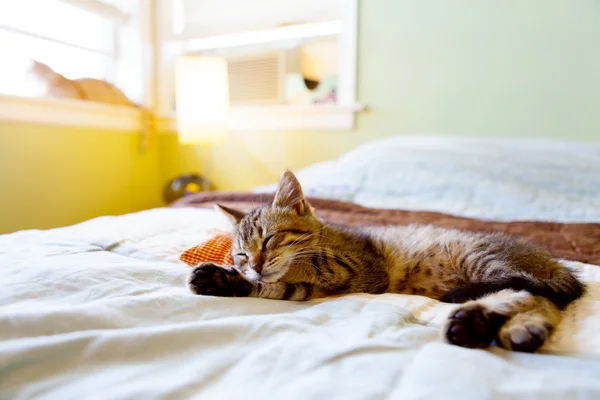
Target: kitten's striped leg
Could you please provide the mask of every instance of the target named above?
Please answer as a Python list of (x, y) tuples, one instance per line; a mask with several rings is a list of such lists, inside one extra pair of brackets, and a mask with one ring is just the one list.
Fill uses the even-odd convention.
[(251, 292), (250, 297), (256, 297), (269, 299), (288, 300), (300, 301), (307, 300), (313, 297), (314, 291), (314, 285), (307, 283), (286, 283), (280, 282), (272, 283), (256, 282)]
[(518, 351), (533, 352), (539, 348), (549, 336), (556, 325), (560, 322), (561, 316), (560, 310), (551, 302), (545, 298), (533, 295), (528, 292), (507, 289), (461, 305), (451, 314), (446, 325), (442, 331), (446, 340), (451, 343), (464, 347), (477, 348), (483, 348), (489, 346), (495, 339), (501, 347)]
[(228, 266), (222, 266), (211, 263), (202, 263), (193, 270), (188, 279), (188, 286), (194, 294), (227, 297), (255, 297), (271, 299), (290, 300), (308, 300), (313, 294), (313, 285), (306, 283), (297, 283), (293, 284), (280, 282), (272, 283), (256, 282), (250, 281), (243, 276), (238, 270)]

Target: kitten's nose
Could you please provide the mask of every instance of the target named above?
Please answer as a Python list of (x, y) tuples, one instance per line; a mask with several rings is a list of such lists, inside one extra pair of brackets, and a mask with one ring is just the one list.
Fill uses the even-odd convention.
[(253, 264), (251, 268), (256, 271), (256, 272), (260, 274), (262, 270), (262, 265), (258, 264)]
[(261, 273), (263, 264), (262, 260), (260, 256), (251, 256), (249, 261), (250, 261), (251, 268), (257, 272), (257, 273)]

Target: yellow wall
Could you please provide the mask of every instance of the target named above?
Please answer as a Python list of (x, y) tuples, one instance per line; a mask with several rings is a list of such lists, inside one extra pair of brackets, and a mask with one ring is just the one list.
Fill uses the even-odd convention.
[(5, 123), (0, 123), (0, 233), (31, 228), (48, 228), (76, 223), (96, 216), (119, 214), (160, 206), (162, 182), (160, 176), (157, 143), (143, 155), (138, 154), (138, 134), (129, 133)]
[[(220, 189), (245, 189), (275, 180), (284, 168), (296, 169), (316, 161), (332, 158), (361, 143), (393, 134), (436, 133), (488, 136), (539, 137), (600, 140), (600, 65), (600, 2), (593, 0), (564, 1), (560, 0), (514, 0), (492, 1), (452, 0), (360, 0), (358, 98), (371, 110), (358, 116), (356, 130), (352, 132), (283, 132), (232, 134), (228, 143), (214, 148), (211, 175)], [(168, 176), (181, 171), (200, 170), (200, 163), (193, 161), (193, 149), (179, 150), (173, 137), (165, 137), (168, 146), (161, 148), (161, 157), (172, 162)], [(180, 153), (185, 155), (184, 163), (176, 165)]]

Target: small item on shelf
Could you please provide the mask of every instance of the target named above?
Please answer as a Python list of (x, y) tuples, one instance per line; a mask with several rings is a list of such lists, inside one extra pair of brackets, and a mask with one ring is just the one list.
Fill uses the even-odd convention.
[(163, 190), (163, 201), (168, 204), (185, 196), (188, 195), (205, 191), (210, 190), (210, 182), (203, 177), (197, 174), (183, 174), (169, 181), (165, 186)]
[[(318, 82), (311, 81), (312, 90), (307, 87), (307, 81), (300, 73), (290, 73), (286, 75), (285, 84), (285, 104), (301, 105), (322, 104), (335, 104), (337, 101), (337, 93), (338, 75), (328, 75)], [(316, 82), (316, 86), (313, 84)]]

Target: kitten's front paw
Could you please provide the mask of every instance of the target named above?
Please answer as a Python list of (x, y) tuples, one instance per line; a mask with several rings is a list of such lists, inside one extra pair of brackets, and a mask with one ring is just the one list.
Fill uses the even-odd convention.
[(501, 325), (505, 322), (506, 318), (498, 314), (489, 314), (483, 307), (476, 305), (462, 306), (450, 316), (444, 332), (446, 340), (450, 343), (463, 347), (472, 348), (484, 348), (489, 346), (496, 336)]
[(191, 273), (188, 279), (188, 286), (193, 293), (200, 295), (204, 295), (226, 297), (245, 297), (249, 296), (252, 289), (252, 284), (247, 280), (234, 268), (210, 263), (200, 263)]

